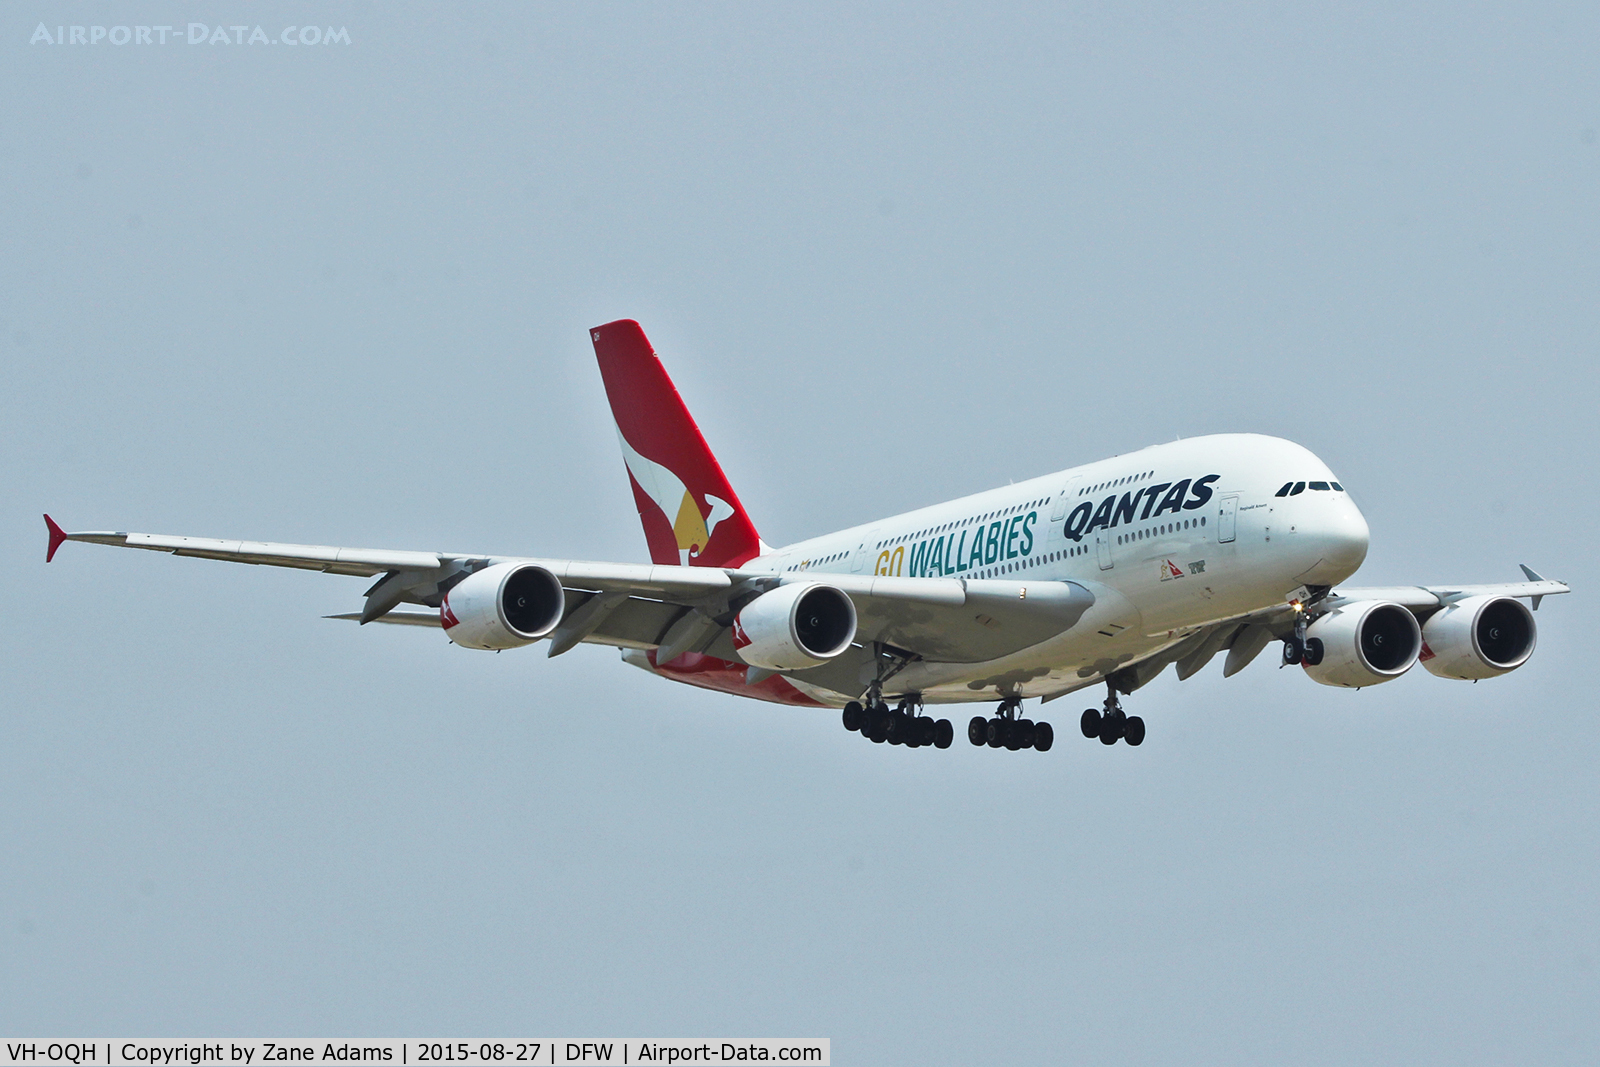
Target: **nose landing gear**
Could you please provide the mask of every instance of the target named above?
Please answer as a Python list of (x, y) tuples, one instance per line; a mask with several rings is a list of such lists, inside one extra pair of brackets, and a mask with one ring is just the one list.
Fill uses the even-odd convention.
[[(1306, 634), (1309, 622), (1306, 609), (1299, 599), (1291, 601), (1295, 611), (1295, 623), (1293, 635), (1284, 639), (1283, 665), (1288, 666), (1302, 664), (1315, 667), (1322, 662), (1325, 651), (1323, 641), (1317, 638), (1307, 638)], [(1320, 594), (1312, 599), (1320, 599)]]
[(1145, 737), (1145, 723), (1140, 716), (1128, 716), (1122, 709), (1115, 689), (1108, 682), (1108, 693), (1102, 710), (1091, 708), (1084, 711), (1080, 719), (1080, 728), (1084, 737), (1091, 739), (1098, 738), (1103, 745), (1110, 746), (1121, 740), (1134, 747), (1141, 745)]

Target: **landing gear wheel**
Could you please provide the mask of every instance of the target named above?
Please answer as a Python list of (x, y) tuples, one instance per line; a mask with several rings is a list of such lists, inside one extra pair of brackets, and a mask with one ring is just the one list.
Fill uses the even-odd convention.
[(1284, 648), (1283, 661), (1285, 665), (1297, 665), (1301, 663), (1303, 656), (1302, 650), (1297, 642), (1291, 639), (1284, 642)]
[(987, 745), (992, 748), (1000, 748), (1005, 742), (1006, 720), (996, 717), (988, 720), (986, 731)]
[(1303, 657), (1304, 664), (1308, 666), (1317, 666), (1322, 662), (1325, 652), (1324, 644), (1321, 638), (1309, 638), (1305, 643), (1305, 649)]
[(843, 725), (849, 731), (854, 732), (860, 730), (863, 722), (864, 709), (859, 702), (851, 701), (845, 705), (842, 714)]
[(899, 745), (909, 745), (915, 748), (915, 724), (911, 717), (903, 712), (896, 711), (890, 713), (887, 733), (889, 743)]
[(1014, 725), (1014, 729), (1018, 737), (1018, 749), (1026, 749), (1034, 747), (1036, 736), (1036, 725), (1032, 720), (1020, 719)]
[(1108, 746), (1115, 744), (1123, 735), (1126, 722), (1126, 715), (1120, 711), (1114, 711), (1102, 717), (1101, 727), (1099, 737), (1102, 744)]
[(1020, 721), (1008, 720), (1001, 720), (1004, 724), (1004, 735), (1003, 743), (1005, 748), (1010, 751), (1017, 751), (1024, 747), (1022, 743), (1024, 734)]
[(1145, 724), (1141, 717), (1135, 716), (1129, 716), (1124, 725), (1124, 739), (1128, 745), (1136, 747), (1142, 743), (1145, 737)]
[(1037, 751), (1044, 752), (1049, 750), (1053, 744), (1053, 728), (1049, 722), (1040, 722), (1034, 726), (1034, 747)]
[(953, 741), (953, 726), (949, 719), (940, 719), (935, 724), (933, 736), (933, 743), (936, 748), (943, 749), (949, 749)]
[(930, 717), (918, 717), (915, 721), (918, 728), (916, 735), (920, 745), (927, 746), (935, 744), (938, 734), (937, 724)]
[(1085, 710), (1080, 719), (1081, 731), (1084, 737), (1092, 739), (1100, 736), (1102, 721), (1102, 714), (1096, 709), (1091, 708)]
[(890, 718), (886, 710), (879, 705), (869, 710), (868, 716), (862, 729), (863, 734), (869, 737), (873, 743), (884, 743), (888, 738), (888, 730)]
[(974, 746), (984, 746), (987, 742), (987, 720), (981, 716), (975, 716), (969, 721), (968, 732), (969, 742)]

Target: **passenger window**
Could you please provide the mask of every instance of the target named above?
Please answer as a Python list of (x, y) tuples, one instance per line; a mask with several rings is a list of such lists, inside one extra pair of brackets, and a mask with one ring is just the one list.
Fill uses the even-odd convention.
[(1304, 492), (1306, 487), (1306, 482), (1296, 482), (1290, 491), (1289, 495), (1291, 496), (1298, 495)]

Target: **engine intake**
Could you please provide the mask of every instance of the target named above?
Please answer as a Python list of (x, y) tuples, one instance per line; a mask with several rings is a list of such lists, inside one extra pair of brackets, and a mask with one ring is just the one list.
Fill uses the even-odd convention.
[(558, 578), (548, 569), (532, 564), (502, 563), (474, 573), (450, 589), (440, 606), (441, 621), (449, 640), (462, 647), (497, 650), (524, 646), (550, 633), (562, 619), (565, 609), (564, 591)]
[(1421, 659), (1424, 667), (1436, 676), (1453, 679), (1476, 680), (1505, 674), (1526, 662), (1536, 645), (1536, 626), (1531, 611), (1521, 601), (1508, 597), (1486, 595), (1465, 598), (1434, 614), (1423, 627), (1424, 643)]
[(1306, 632), (1308, 646), (1313, 640), (1321, 642), (1321, 655), (1316, 663), (1311, 662), (1315, 656), (1308, 655), (1303, 662), (1306, 673), (1315, 681), (1324, 685), (1359, 688), (1393, 680), (1408, 671), (1417, 661), (1422, 649), (1422, 633), (1415, 617), (1407, 608), (1393, 602), (1361, 601), (1339, 607), (1312, 622)]
[(846, 651), (854, 639), (857, 622), (856, 610), (849, 596), (835, 587), (816, 583), (783, 585), (754, 599), (740, 611), (733, 624), (733, 643), (742, 659), (751, 666), (772, 670), (796, 670), (818, 666)]

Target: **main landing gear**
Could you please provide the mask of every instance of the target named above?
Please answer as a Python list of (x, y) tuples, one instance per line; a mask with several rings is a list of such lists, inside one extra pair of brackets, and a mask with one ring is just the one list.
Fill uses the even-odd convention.
[(851, 701), (845, 705), (842, 714), (843, 725), (848, 731), (857, 732), (875, 743), (886, 743), (914, 748), (930, 746), (942, 749), (949, 748), (953, 740), (953, 726), (948, 719), (935, 720), (920, 713), (920, 706), (910, 697), (903, 698), (893, 710), (879, 697), (870, 693), (866, 702)]
[(995, 717), (988, 719), (978, 715), (969, 721), (968, 734), (970, 744), (1014, 751), (1031, 748), (1043, 752), (1052, 748), (1054, 736), (1053, 727), (1047, 722), (1037, 722), (1019, 716), (1022, 701), (1018, 698), (1008, 698), (1000, 704)]
[(1115, 690), (1108, 682), (1108, 694), (1104, 702), (1104, 711), (1091, 708), (1084, 711), (1080, 720), (1081, 731), (1086, 738), (1097, 738), (1106, 746), (1114, 745), (1118, 740), (1124, 740), (1128, 745), (1137, 747), (1145, 738), (1145, 724), (1141, 717), (1125, 715)]

